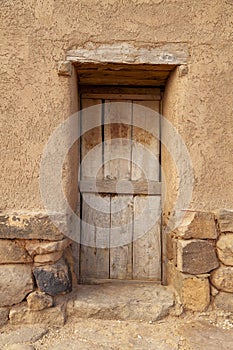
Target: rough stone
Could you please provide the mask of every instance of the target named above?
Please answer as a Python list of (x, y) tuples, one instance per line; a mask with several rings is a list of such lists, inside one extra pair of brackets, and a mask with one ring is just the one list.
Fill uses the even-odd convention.
[(37, 255), (34, 256), (34, 262), (40, 264), (53, 263), (57, 261), (62, 257), (63, 253), (62, 251), (58, 251), (60, 252), (55, 252), (47, 254)]
[(170, 261), (171, 260), (173, 259), (175, 264), (176, 264), (177, 254), (177, 238), (176, 240), (170, 232), (167, 237), (167, 257)]
[(181, 303), (185, 309), (195, 311), (204, 311), (208, 306), (210, 302), (210, 287), (208, 278), (205, 275), (201, 276), (196, 276), (185, 274), (181, 272), (176, 268), (172, 262), (168, 262), (168, 280), (169, 284), (173, 285), (177, 293)]
[(0, 306), (6, 306), (16, 304), (21, 302), (25, 297), (28, 293), (32, 291), (34, 286), (32, 277), (31, 266), (27, 264), (16, 264), (14, 265), (0, 265)]
[(188, 66), (186, 65), (182, 65), (178, 66), (178, 69), (179, 77), (182, 77), (188, 74)]
[(219, 292), (213, 285), (210, 286), (211, 294), (211, 295), (215, 297)]
[(32, 258), (29, 255), (25, 249), (21, 244), (20, 241), (16, 241), (0, 239), (0, 261), (2, 264), (15, 263), (25, 263), (32, 262)]
[(201, 240), (178, 240), (177, 245), (177, 267), (180, 271), (185, 272), (191, 274), (199, 274), (206, 273), (218, 267), (219, 265), (215, 250), (213, 245), (207, 241)]
[(58, 74), (64, 76), (71, 76), (72, 70), (72, 66), (70, 61), (60, 61), (58, 64)]
[(233, 232), (233, 210), (221, 209), (216, 211), (215, 210), (215, 215), (218, 222), (219, 228), (221, 232)]
[(221, 267), (217, 269), (211, 273), (211, 283), (219, 290), (227, 292), (233, 293), (233, 267), (227, 267), (221, 266)]
[(25, 342), (35, 342), (40, 339), (48, 332), (47, 328), (39, 326), (30, 327), (28, 326), (22, 326), (18, 329), (15, 329), (8, 332), (4, 332), (4, 333), (0, 335), (0, 346), (7, 345), (16, 345), (14, 346), (21, 344)]
[(186, 340), (185, 345), (182, 349), (193, 350), (232, 350), (233, 334), (231, 330), (225, 330), (210, 324), (209, 322), (202, 321), (196, 322), (191, 322), (187, 323), (179, 328), (182, 330), (182, 334), (185, 340)]
[(26, 248), (30, 255), (35, 256), (33, 255), (38, 255), (51, 253), (60, 251), (64, 251), (67, 246), (71, 243), (71, 240), (67, 238), (64, 239), (59, 241), (52, 242), (48, 241), (42, 242), (38, 240), (31, 241), (27, 241), (26, 246)]
[(42, 310), (53, 306), (53, 298), (49, 295), (43, 292), (35, 291), (28, 295), (27, 299), (28, 307), (29, 309), (34, 310)]
[(9, 312), (9, 308), (5, 307), (0, 307), (0, 327), (2, 326), (8, 322)]
[(228, 265), (233, 266), (233, 233), (229, 233), (227, 234), (222, 234), (217, 242), (217, 251), (219, 259), (226, 265)]
[[(60, 240), (64, 237), (62, 233), (54, 226), (48, 215), (40, 213), (36, 214), (25, 214), (17, 213), (7, 214), (2, 213), (4, 214), (0, 214), (0, 234), (1, 238), (16, 239), (35, 239), (56, 240)], [(61, 223), (65, 226), (66, 225), (65, 220), (61, 218)]]
[(171, 288), (155, 284), (141, 283), (135, 284), (125, 283), (90, 285), (79, 285), (77, 293), (73, 293), (72, 298), (68, 303), (67, 308), (68, 314), (73, 315), (78, 318), (89, 319), (87, 318), (105, 319), (134, 320), (155, 321), (161, 319), (169, 314), (174, 305), (174, 293)]
[(233, 314), (233, 294), (231, 293), (219, 292), (217, 296), (215, 297), (214, 302), (215, 307), (216, 307), (223, 310), (227, 312), (232, 312)]
[(27, 303), (22, 303), (19, 305), (13, 306), (10, 311), (9, 318), (11, 324), (32, 324), (55, 325), (64, 325), (66, 318), (66, 312), (65, 305), (62, 304), (39, 311), (35, 310), (31, 310), (27, 307)]
[(192, 211), (187, 211), (180, 226), (175, 230), (176, 235), (181, 238), (188, 239), (194, 238), (195, 239), (216, 239), (217, 237), (217, 231), (215, 221), (215, 217), (213, 213), (202, 212)]
[(33, 268), (33, 273), (40, 291), (47, 293), (53, 296), (58, 295), (56, 294), (71, 292), (72, 288), (72, 278), (71, 274), (70, 269), (65, 259), (62, 258), (57, 262), (55, 264), (42, 266)]

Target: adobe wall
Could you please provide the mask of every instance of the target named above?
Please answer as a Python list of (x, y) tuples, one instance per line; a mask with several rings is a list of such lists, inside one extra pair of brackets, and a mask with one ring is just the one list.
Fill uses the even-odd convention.
[[(6, 0), (1, 4), (1, 42), (2, 46), (0, 91), (1, 99), (1, 184), (2, 190), (0, 199), (1, 219), (0, 312), (8, 318), (9, 308), (13, 306), (11, 319), (17, 320), (17, 305), (30, 293), (38, 289), (50, 295), (40, 283), (40, 275), (44, 276), (41, 284), (48, 276), (57, 276), (59, 271), (65, 271), (63, 280), (58, 280), (59, 287), (53, 294), (67, 293), (71, 288), (71, 276), (65, 251), (70, 242), (53, 227), (44, 210), (40, 195), (39, 174), (41, 155), (49, 137), (56, 126), (77, 110), (77, 95), (75, 73), (71, 77), (59, 76), (57, 70), (58, 62), (65, 59), (67, 51), (72, 49), (94, 47), (104, 43), (125, 43), (138, 47), (151, 47), (160, 43), (186, 43), (189, 49), (188, 70), (183, 72), (177, 68), (169, 78), (164, 95), (164, 115), (175, 127), (183, 139), (191, 156), (194, 173), (193, 194), (188, 208), (195, 211), (207, 212), (208, 225), (217, 225), (217, 234), (210, 237), (190, 235), (190, 239), (195, 241), (186, 243), (186, 238), (172, 232), (177, 252), (170, 256), (170, 283), (178, 282), (183, 274), (193, 275), (184, 269), (184, 248), (188, 244), (194, 253), (202, 243), (214, 262), (206, 271), (193, 270), (197, 287), (201, 274), (207, 301), (199, 309), (206, 308), (210, 300), (209, 273), (214, 270), (211, 280), (217, 290), (232, 294), (232, 287), (215, 281), (219, 272), (228, 281), (232, 280), (232, 251), (229, 259), (222, 258), (222, 245), (232, 246), (232, 230), (222, 231), (219, 219), (211, 215), (214, 210), (224, 208), (233, 209), (233, 184), (231, 156), (233, 152), (232, 93), (232, 79), (233, 67), (231, 61), (233, 54), (232, 39), (233, 2), (229, 0), (198, 1), (186, 0), (133, 0), (129, 1), (101, 0), (34, 1)], [(175, 166), (171, 162), (168, 154), (164, 151), (162, 160), (166, 179), (166, 195), (164, 213), (165, 223), (173, 211), (179, 186)], [(77, 206), (76, 186), (77, 170), (72, 165), (72, 159), (78, 155), (75, 146), (64, 168), (64, 188), (73, 209)], [(37, 310), (51, 306), (52, 301), (43, 294), (39, 303), (35, 302)], [(19, 311), (29, 321), (36, 316), (24, 304)], [(191, 282), (187, 282), (188, 289), (193, 288), (193, 278)], [(175, 287), (178, 291), (182, 289), (181, 282)], [(15, 277), (8, 281), (9, 272)], [(5, 300), (6, 286), (9, 300)], [(176, 262), (176, 253), (181, 257)], [(197, 230), (198, 222), (192, 230)]]
[(175, 103), (176, 111), (168, 114), (186, 142), (194, 164), (195, 178), (194, 191), (191, 205), (193, 209), (233, 208), (231, 165), (230, 158), (233, 149), (232, 128), (232, 89), (231, 85), (232, 69), (231, 59), (233, 51), (232, 44), (232, 2), (227, 0), (213, 1), (202, 0), (197, 2), (168, 0), (164, 1), (154, 0), (134, 0), (125, 2), (92, 0), (76, 1), (13, 1), (3, 1), (1, 14), (2, 42), (3, 54), (1, 59), (2, 75), (0, 88), (2, 103), (1, 151), (2, 161), (1, 173), (3, 180), (0, 206), (2, 210), (18, 210), (22, 209), (35, 211), (43, 209), (39, 189), (39, 171), (40, 157), (44, 146), (53, 129), (71, 113), (69, 79), (57, 75), (57, 62), (64, 59), (68, 50), (100, 43), (124, 42), (132, 44), (137, 47), (152, 46), (157, 43), (172, 42), (188, 43), (190, 55), (188, 63), (189, 74), (180, 78), (175, 75), (170, 80), (168, 90), (179, 89), (179, 97)]

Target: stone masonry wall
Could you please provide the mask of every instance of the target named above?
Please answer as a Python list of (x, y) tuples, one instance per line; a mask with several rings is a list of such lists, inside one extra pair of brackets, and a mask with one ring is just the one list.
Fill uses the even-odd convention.
[(38, 214), (29, 218), (22, 215), (11, 214), (7, 215), (0, 215), (1, 236), (0, 243), (0, 326), (7, 322), (9, 318), (12, 323), (26, 323), (46, 321), (55, 324), (63, 324), (65, 320), (65, 316), (61, 305), (56, 305), (56, 296), (72, 291), (72, 280), (71, 271), (65, 255), (65, 250), (72, 243), (70, 239), (66, 238), (57, 230), (46, 216)]
[(187, 211), (184, 217), (182, 224), (173, 232), (169, 233), (167, 241), (168, 271), (168, 282), (173, 285), (177, 293), (179, 301), (184, 309), (195, 311), (203, 311), (212, 303), (213, 307), (219, 308), (229, 312), (233, 312), (233, 211), (221, 209), (212, 213), (193, 211)]

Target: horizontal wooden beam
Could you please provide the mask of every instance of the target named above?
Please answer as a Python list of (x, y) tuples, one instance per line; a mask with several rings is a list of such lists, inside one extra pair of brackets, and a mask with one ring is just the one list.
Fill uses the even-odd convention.
[(161, 183), (157, 181), (147, 180), (132, 181), (128, 180), (123, 180), (119, 181), (115, 180), (98, 180), (92, 179), (94, 180), (81, 180), (79, 183), (79, 188), (81, 193), (94, 193), (117, 194), (125, 194), (130, 195), (128, 194), (141, 195), (161, 195)]
[(115, 100), (121, 100), (122, 102), (125, 100), (132, 100), (137, 101), (135, 100), (152, 101), (157, 101), (161, 100), (161, 99), (160, 95), (142, 95), (118, 94), (120, 95), (112, 94), (104, 94), (106, 95), (100, 94), (94, 94), (84, 93), (86, 94), (81, 94), (82, 98), (91, 99), (96, 99)]
[(186, 43), (158, 43), (152, 46), (148, 44), (140, 47), (136, 47), (133, 45), (126, 42), (124, 43), (102, 44), (93, 44), (86, 48), (81, 47), (74, 50), (68, 50), (66, 60), (74, 62), (81, 62), (85, 63), (89, 62), (96, 63), (110, 63), (143, 64), (154, 64), (178, 65), (187, 63), (188, 55), (188, 47)]
[(118, 95), (129, 94), (133, 95), (134, 94), (143, 96), (148, 95), (160, 96), (160, 90), (159, 88), (151, 87), (139, 87), (111, 86), (113, 85), (107, 86), (103, 86), (95, 85), (97, 86), (89, 85), (82, 86), (82, 84), (79, 88), (79, 92), (82, 94), (103, 94), (101, 95), (110, 94), (114, 94)]

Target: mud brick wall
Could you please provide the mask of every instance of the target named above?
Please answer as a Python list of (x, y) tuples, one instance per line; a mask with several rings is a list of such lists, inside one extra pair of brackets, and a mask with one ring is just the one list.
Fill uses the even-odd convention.
[[(3, 324), (10, 318), (13, 322), (21, 319), (23, 313), (23, 322), (27, 323), (32, 316), (36, 317), (35, 313), (42, 310), (55, 306), (54, 297), (72, 291), (72, 278), (69, 265), (65, 256), (65, 251), (72, 241), (66, 238), (57, 230), (48, 217), (40, 214), (32, 216), (12, 214), (6, 215), (0, 215), (0, 229), (1, 233), (0, 246), (0, 324)], [(52, 321), (56, 323), (56, 319)]]
[(212, 303), (213, 307), (220, 308), (229, 312), (233, 312), (233, 211), (221, 209), (214, 212), (203, 212), (187, 211), (184, 217), (182, 224), (174, 231), (169, 233), (167, 241), (168, 271), (168, 282), (175, 287), (179, 301), (184, 309), (196, 311), (203, 311)]

